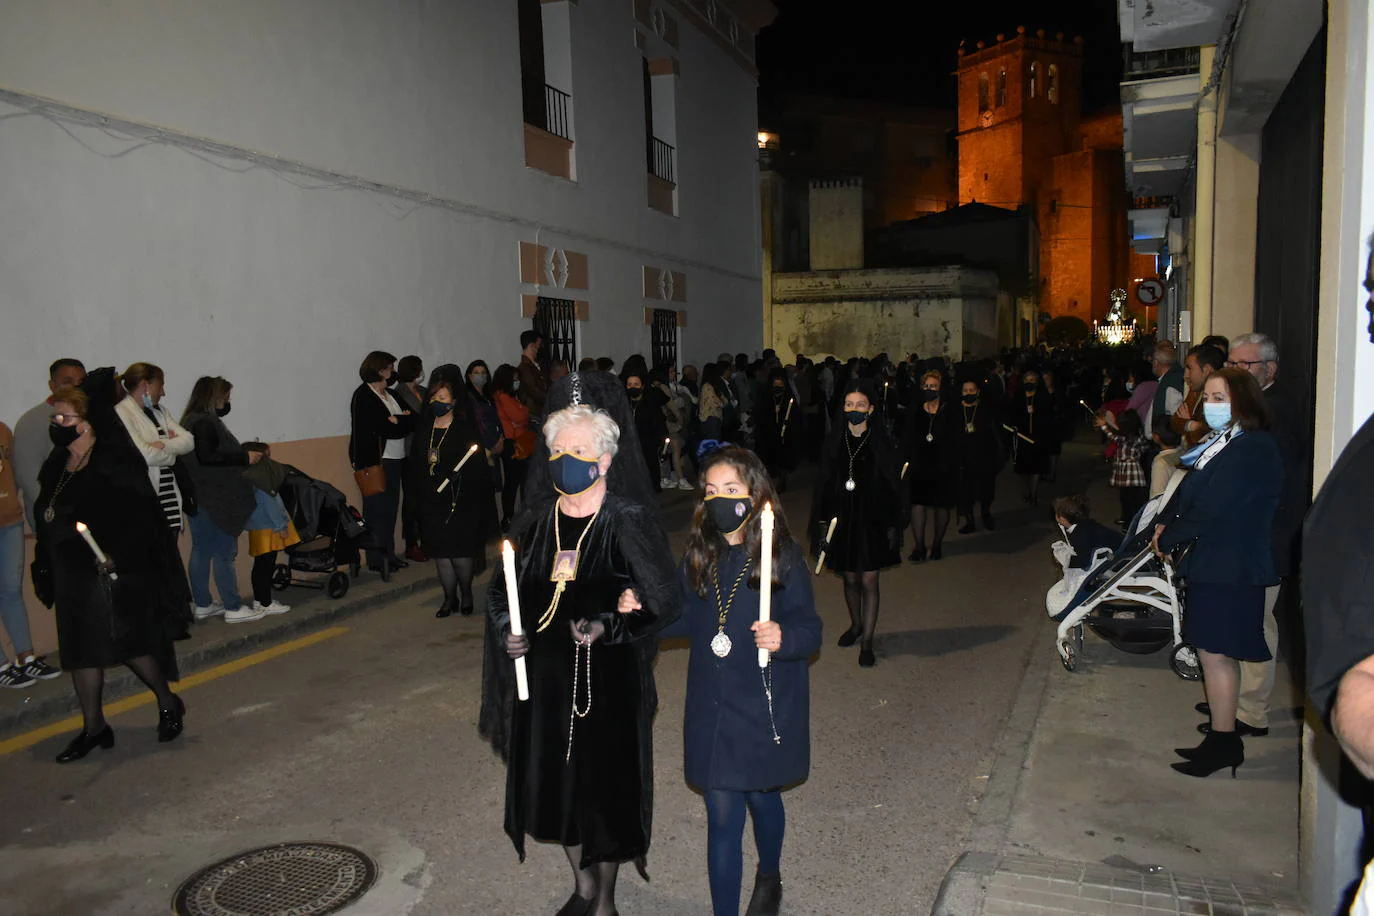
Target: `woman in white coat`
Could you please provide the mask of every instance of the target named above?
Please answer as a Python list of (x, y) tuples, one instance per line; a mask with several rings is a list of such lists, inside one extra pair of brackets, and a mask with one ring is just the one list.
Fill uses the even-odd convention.
[(189, 477), (185, 470), (177, 467), (178, 458), (192, 451), (195, 443), (193, 438), (160, 403), (165, 393), (165, 377), (162, 369), (154, 365), (140, 362), (130, 365), (120, 377), (120, 382), (127, 395), (114, 408), (148, 466), (151, 483), (158, 497), (162, 512), (173, 532), (179, 534), (183, 526), (183, 505), (190, 514), (194, 514), (194, 498)]

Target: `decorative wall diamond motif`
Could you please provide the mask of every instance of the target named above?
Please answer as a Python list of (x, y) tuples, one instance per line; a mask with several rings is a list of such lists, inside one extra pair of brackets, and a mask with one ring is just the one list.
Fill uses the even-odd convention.
[(655, 34), (661, 39), (666, 38), (667, 26), (667, 16), (661, 8), (655, 8), (651, 15), (651, 26)]
[(555, 248), (547, 248), (545, 252), (544, 265), (544, 272), (550, 285), (560, 288), (565, 288), (570, 274), (568, 258), (564, 250)]
[(674, 292), (674, 283), (672, 271), (665, 269), (660, 269), (658, 284), (659, 297), (664, 300), (672, 301)]

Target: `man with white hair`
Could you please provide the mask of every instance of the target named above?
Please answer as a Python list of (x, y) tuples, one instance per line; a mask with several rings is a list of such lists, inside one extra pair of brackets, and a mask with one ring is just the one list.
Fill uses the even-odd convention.
[[(634, 859), (642, 872), (649, 845), (652, 808), (652, 717), (656, 702), (652, 664), (656, 633), (680, 613), (672, 555), (649, 499), (638, 443), (623, 387), (611, 375), (578, 372), (560, 381), (549, 394), (549, 412), (542, 429), (546, 454), (536, 451), (527, 505), (510, 529), (517, 548), (517, 588), (524, 633), (511, 633), (510, 599), (503, 576), (494, 576), (488, 597), (488, 652), (483, 686), (482, 731), (507, 761), (504, 826), (523, 862), (526, 837), (563, 846), (573, 873), (574, 891), (559, 913), (565, 916), (613, 916), (619, 864)], [(529, 700), (514, 701), (511, 660), (524, 657), (528, 672)], [(631, 614), (616, 613), (622, 593), (630, 591), (640, 606)]]

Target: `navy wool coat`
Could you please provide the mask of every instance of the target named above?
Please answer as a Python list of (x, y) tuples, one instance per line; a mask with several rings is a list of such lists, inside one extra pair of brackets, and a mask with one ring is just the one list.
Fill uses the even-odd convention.
[[(782, 742), (775, 743), (751, 624), (758, 619), (759, 591), (742, 582), (727, 617), (725, 632), (732, 642), (732, 650), (723, 660), (713, 653), (709, 644), (718, 631), (719, 616), (714, 587), (702, 598), (689, 586), (684, 565), (678, 569), (683, 599), (682, 617), (660, 635), (665, 638), (686, 637), (690, 644), (684, 727), (685, 779), (699, 790), (718, 789), (753, 791), (776, 789), (806, 780), (810, 759), (809, 659), (820, 647), (822, 623), (815, 609), (811, 579), (801, 549), (794, 543), (781, 553), (778, 574), (781, 584), (773, 593), (771, 617), (782, 629), (781, 647), (772, 657), (773, 719)], [(719, 579), (726, 598), (746, 559), (744, 547), (731, 547), (722, 558)]]
[(1191, 580), (1220, 585), (1270, 586), (1280, 581), (1275, 568), (1271, 540), (1273, 523), (1284, 481), (1284, 470), (1278, 445), (1270, 432), (1252, 431), (1238, 436), (1200, 470), (1188, 472), (1168, 517), (1160, 520), (1166, 527), (1158, 543), (1167, 552), (1189, 541), (1197, 541), (1179, 571)]

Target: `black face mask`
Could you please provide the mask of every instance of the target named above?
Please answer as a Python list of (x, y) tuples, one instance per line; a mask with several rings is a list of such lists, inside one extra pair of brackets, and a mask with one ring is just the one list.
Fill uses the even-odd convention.
[(1036, 392), (1038, 388), (1038, 383), (1024, 383), (1024, 390), (1029, 394)]
[(870, 415), (868, 411), (864, 411), (846, 410), (845, 415), (846, 421), (852, 425), (859, 425), (868, 421)]
[(643, 394), (643, 388), (627, 388), (627, 396), (632, 400), (637, 400), (641, 398)]
[(922, 389), (922, 400), (927, 403), (936, 401), (940, 398), (940, 394), (938, 390)]
[(979, 400), (978, 396), (966, 396), (968, 395), (962, 397), (962, 403), (966, 406), (976, 406)]
[(226, 416), (230, 413), (232, 407), (231, 403), (225, 403), (223, 406), (215, 408), (215, 412), (216, 416), (222, 418)]
[(50, 439), (54, 445), (59, 448), (65, 448), (71, 445), (80, 435), (76, 426), (64, 426), (56, 424), (50, 424), (49, 429), (49, 433)]
[(442, 402), (434, 401), (430, 406), (433, 413), (436, 417), (442, 417), (447, 415), (452, 411), (454, 404), (447, 402)]
[(734, 497), (723, 495), (718, 495), (705, 498), (705, 505), (717, 529), (723, 534), (729, 534), (739, 529), (748, 519), (752, 511), (752, 500), (748, 497)]

